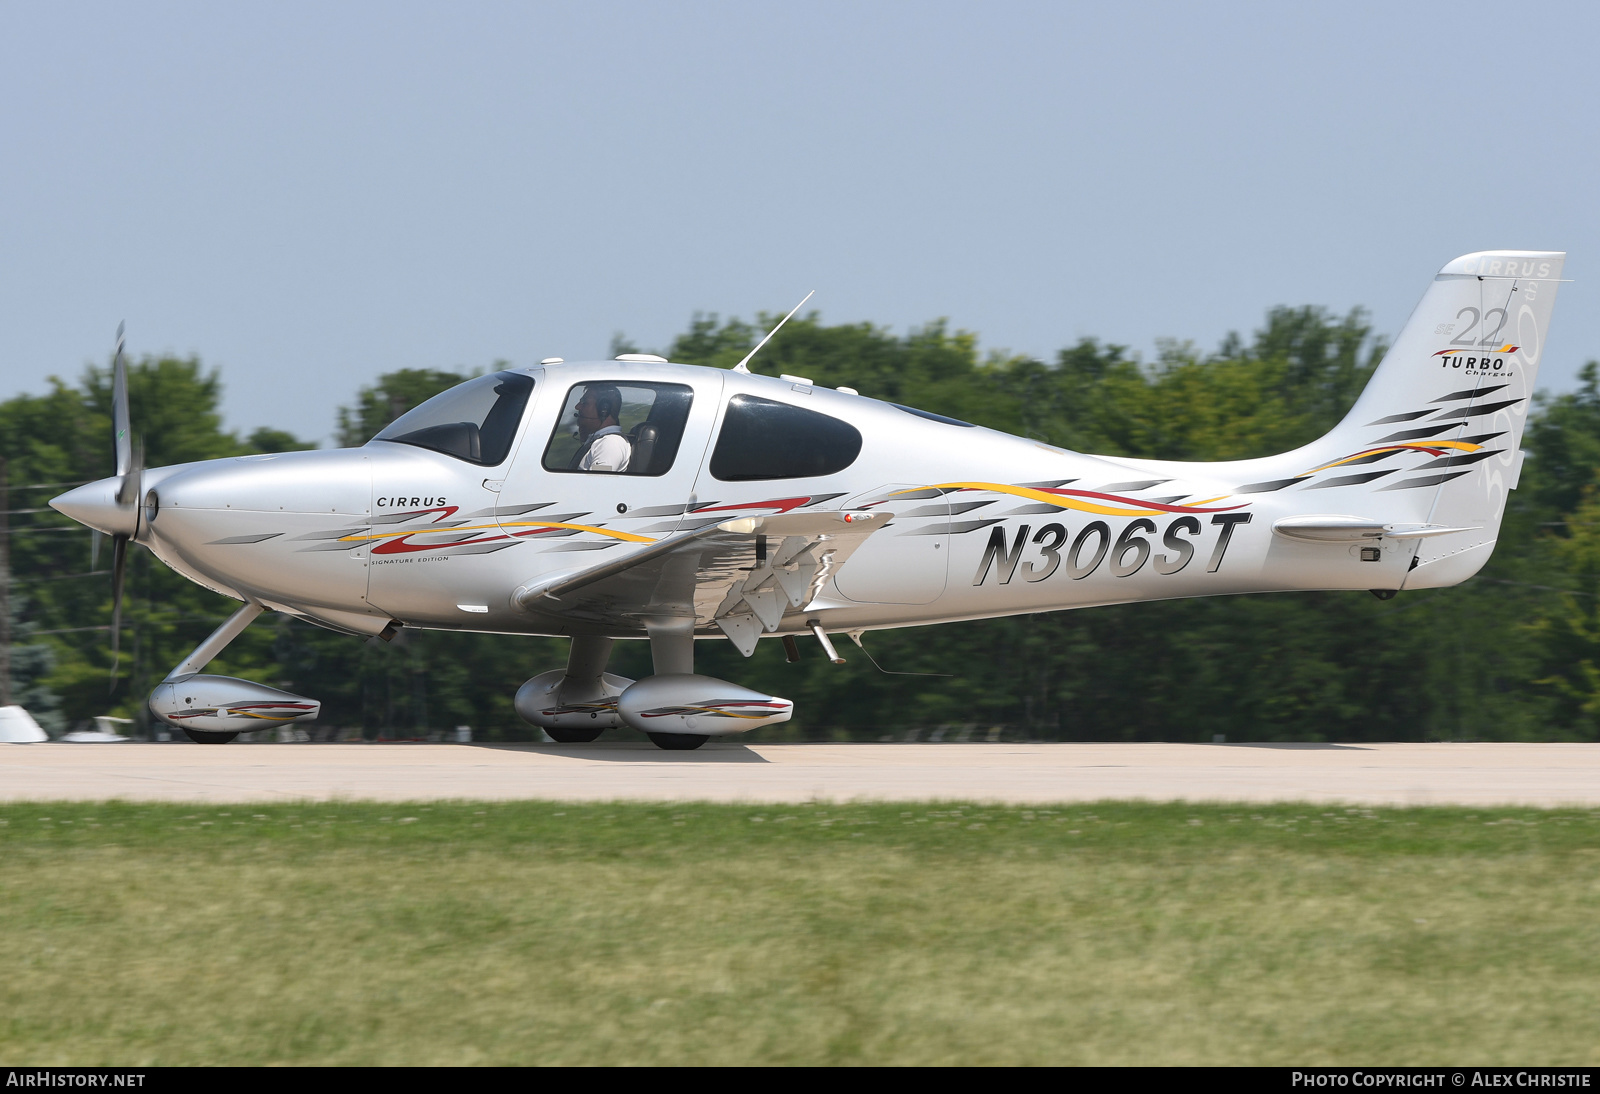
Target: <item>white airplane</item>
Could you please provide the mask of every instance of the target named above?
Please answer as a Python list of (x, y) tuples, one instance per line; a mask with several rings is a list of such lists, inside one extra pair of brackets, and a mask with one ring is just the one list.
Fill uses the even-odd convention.
[[(150, 710), (197, 742), (225, 743), (244, 730), (316, 718), (320, 703), (257, 683), (203, 674), (206, 664), (266, 609), (356, 636), (392, 637), (400, 627), (571, 637), (569, 662), (522, 683), (515, 709), (559, 742), (592, 741), (605, 727), (631, 726), (665, 749), (684, 749), (790, 718), (790, 701), (694, 673), (695, 641), (726, 639), (748, 658), (762, 637), (779, 637), (793, 661), (796, 637), (810, 635), (839, 663), (829, 633), (859, 637), (868, 630), (1179, 597), (1295, 590), (1370, 590), (1379, 595), (1460, 584), (1486, 563), (1523, 460), (1519, 445), (1565, 257), (1563, 252), (1488, 251), (1457, 258), (1440, 271), (1346, 419), (1322, 439), (1280, 456), (1231, 462), (1191, 463), (1079, 454), (797, 377), (689, 366), (641, 353), (577, 364), (555, 359), (466, 381), (409, 411), (362, 448), (255, 455), (143, 470), (130, 442), (121, 336), (113, 378), (117, 474), (53, 499), (62, 514), (115, 537), (114, 618), (118, 618), (127, 542), (138, 542), (187, 578), (243, 604), (153, 691)], [(649, 640), (655, 674), (637, 682), (605, 672), (614, 641)]]

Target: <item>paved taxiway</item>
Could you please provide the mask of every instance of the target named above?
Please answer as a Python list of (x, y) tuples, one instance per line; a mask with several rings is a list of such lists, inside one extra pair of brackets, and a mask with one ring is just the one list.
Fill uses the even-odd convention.
[(109, 799), (222, 802), (352, 799), (380, 800), (475, 799), (800, 801), (961, 799), (1018, 803), (1042, 803), (1107, 799), (1346, 802), (1371, 804), (1600, 805), (1600, 744), (1181, 745), (1177, 744), (710, 744), (693, 753), (666, 753), (644, 743), (601, 743), (584, 746), (375, 744), (359, 745), (159, 745), (127, 743), (0, 746), (0, 801)]

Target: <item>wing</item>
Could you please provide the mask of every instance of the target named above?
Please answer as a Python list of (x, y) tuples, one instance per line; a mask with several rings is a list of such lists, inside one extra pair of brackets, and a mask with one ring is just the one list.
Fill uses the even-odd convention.
[(803, 613), (853, 551), (894, 517), (892, 513), (851, 511), (787, 514), (736, 519), (670, 537), (598, 566), (541, 577), (517, 590), (512, 601), (531, 614), (549, 618), (554, 633), (581, 631), (643, 633), (647, 622), (692, 619), (696, 633), (722, 632), (748, 657), (761, 634), (779, 630), (786, 613)]

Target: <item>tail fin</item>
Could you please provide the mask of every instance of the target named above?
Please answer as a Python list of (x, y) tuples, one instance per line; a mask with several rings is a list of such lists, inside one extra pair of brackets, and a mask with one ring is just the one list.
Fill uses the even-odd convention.
[(1298, 453), (1322, 486), (1363, 485), (1363, 501), (1372, 516), (1386, 521), (1423, 523), (1462, 530), (1422, 539), (1403, 588), (1451, 586), (1475, 574), (1492, 552), (1508, 491), (1516, 487), (1522, 461), (1521, 441), (1565, 256), (1563, 252), (1492, 251), (1470, 254), (1450, 262), (1440, 271), (1347, 417), (1332, 432)]

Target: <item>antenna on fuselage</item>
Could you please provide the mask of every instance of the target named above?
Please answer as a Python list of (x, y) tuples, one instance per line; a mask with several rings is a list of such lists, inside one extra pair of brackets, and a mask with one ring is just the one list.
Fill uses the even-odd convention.
[(814, 294), (815, 290), (807, 293), (806, 297), (767, 334), (731, 371), (741, 373), (749, 373), (748, 364), (760, 349), (765, 346), (784, 324), (797, 313)]

